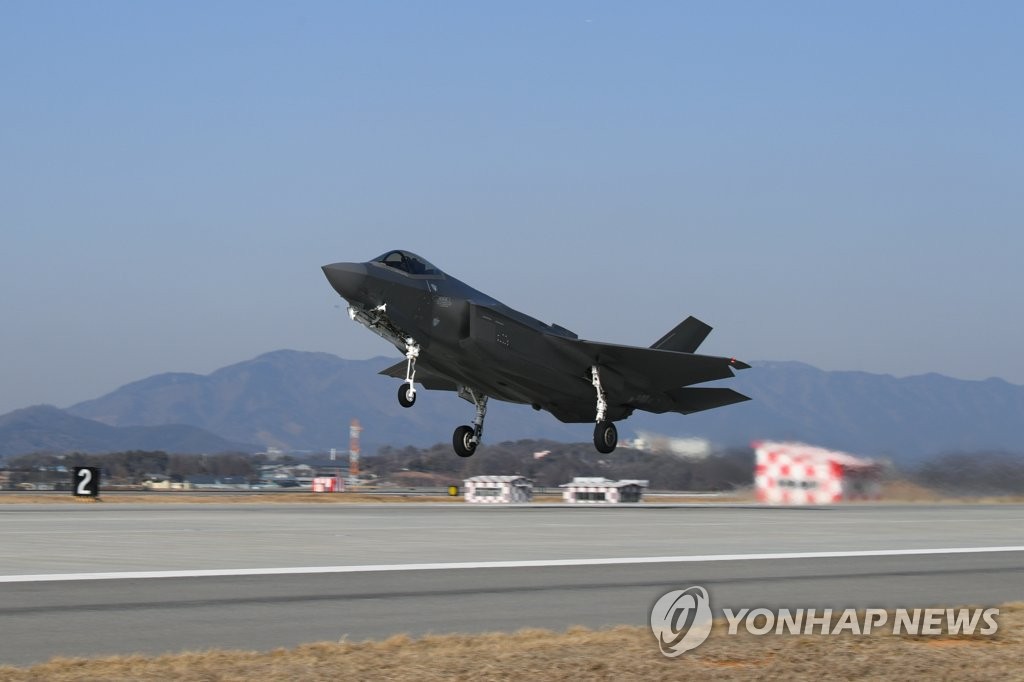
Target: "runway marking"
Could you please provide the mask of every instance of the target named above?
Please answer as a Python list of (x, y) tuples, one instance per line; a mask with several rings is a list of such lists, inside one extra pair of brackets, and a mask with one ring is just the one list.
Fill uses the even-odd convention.
[(0, 583), (16, 583), (103, 580), (128, 580), (168, 578), (228, 577), (251, 576), (321, 574), (503, 568), (550, 567), (711, 562), (838, 558), (1024, 552), (1024, 546), (907, 549), (772, 553), (574, 559), (457, 562), (443, 563), (363, 565), (296, 567), (179, 570), (12, 575), (0, 576)]

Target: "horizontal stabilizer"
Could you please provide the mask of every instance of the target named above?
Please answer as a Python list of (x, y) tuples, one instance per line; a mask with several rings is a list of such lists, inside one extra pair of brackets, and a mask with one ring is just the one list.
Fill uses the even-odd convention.
[[(415, 383), (421, 384), (425, 388), (429, 390), (438, 390), (457, 391), (458, 387), (455, 382), (440, 376), (434, 373), (428, 368), (424, 367), (423, 363), (418, 363), (416, 368), (415, 377)], [(406, 377), (406, 368), (407, 362), (404, 360), (379, 372), (378, 374), (404, 380)]]
[(680, 413), (684, 415), (750, 400), (749, 397), (727, 388), (715, 388), (683, 387), (666, 392), (675, 404), (671, 411)]
[(653, 344), (651, 348), (663, 350), (669, 350), (679, 352), (694, 353), (712, 330), (712, 327), (690, 315), (682, 322)]

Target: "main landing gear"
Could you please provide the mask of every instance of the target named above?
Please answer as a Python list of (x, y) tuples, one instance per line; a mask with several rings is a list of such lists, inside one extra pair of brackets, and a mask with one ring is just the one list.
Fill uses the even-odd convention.
[(596, 365), (591, 367), (591, 380), (596, 392), (596, 423), (594, 431), (594, 446), (600, 453), (607, 454), (613, 452), (617, 445), (617, 430), (613, 422), (606, 419), (608, 405), (606, 395), (601, 383), (599, 371)]
[(617, 429), (614, 423), (609, 421), (602, 421), (595, 424), (594, 437), (594, 444), (596, 448), (600, 453), (607, 454), (613, 452), (617, 446)]
[(416, 391), (414, 382), (415, 376), (415, 364), (420, 352), (420, 348), (411, 337), (405, 340), (406, 350), (407, 368), (405, 382), (399, 387), (398, 394), (398, 400), (402, 407), (408, 408), (415, 404), (416, 398)]
[(472, 425), (458, 426), (453, 435), (453, 448), (459, 457), (469, 457), (474, 454), (482, 437), (483, 426), (486, 413), (488, 397), (468, 388), (462, 387), (459, 392), (460, 396), (474, 403), (476, 412)]

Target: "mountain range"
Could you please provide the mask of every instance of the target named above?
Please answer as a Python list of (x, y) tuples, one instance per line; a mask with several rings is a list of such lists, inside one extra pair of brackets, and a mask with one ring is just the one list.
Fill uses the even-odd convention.
[[(287, 450), (347, 450), (350, 419), (361, 420), (364, 451), (371, 452), (381, 445), (429, 445), (450, 440), (453, 428), (471, 420), (472, 406), (449, 392), (422, 392), (414, 408), (402, 409), (396, 399), (399, 382), (376, 373), (398, 359), (385, 357), (351, 361), (331, 354), (281, 350), (223, 368), (208, 375), (177, 373), (155, 375), (63, 410), (33, 407), (0, 416), (0, 455), (34, 449), (114, 450), (145, 436), (148, 450), (205, 451), (275, 447)], [(700, 436), (720, 446), (742, 446), (758, 439), (791, 439), (907, 463), (942, 452), (992, 450), (1024, 452), (1024, 387), (996, 379), (969, 381), (931, 374), (902, 378), (861, 372), (825, 371), (797, 362), (758, 362), (725, 384), (752, 397), (749, 402), (687, 416), (637, 413), (620, 425), (620, 438), (630, 438), (639, 430), (673, 436)], [(589, 441), (593, 427), (586, 424), (561, 424), (549, 414), (494, 401), (489, 406), (484, 442), (538, 438), (569, 442)], [(39, 442), (49, 418), (64, 436)], [(78, 442), (67, 419), (80, 419)], [(172, 431), (139, 431), (140, 426)]]
[(113, 426), (77, 416), (49, 405), (40, 405), (12, 411), (0, 417), (0, 457), (37, 451), (97, 453), (138, 450), (161, 450), (183, 454), (234, 451), (252, 451), (255, 445), (233, 442), (195, 426), (180, 424), (149, 426)]

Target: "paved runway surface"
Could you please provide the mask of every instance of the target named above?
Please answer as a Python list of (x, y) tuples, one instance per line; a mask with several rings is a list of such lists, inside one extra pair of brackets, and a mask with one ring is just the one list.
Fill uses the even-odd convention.
[[(713, 505), (583, 508), (563, 506), (477, 507), (466, 505), (102, 505), (0, 506), (0, 662), (22, 665), (56, 656), (175, 651), (219, 647), (263, 649), (321, 640), (377, 638), (399, 633), (509, 631), (519, 628), (644, 624), (651, 604), (664, 592), (697, 584), (708, 588), (716, 612), (725, 607), (906, 607), (959, 604), (990, 605), (1024, 599), (1024, 550), (1005, 550), (1024, 545), (1024, 506), (862, 506), (819, 508), (769, 508)], [(443, 564), (472, 561), (475, 567), (311, 573), (295, 568)], [(100, 574), (148, 571), (207, 571), (214, 568), (242, 575), (114, 579)], [(512, 568), (486, 563), (533, 560), (537, 565)], [(251, 569), (292, 570), (284, 574), (243, 575)], [(884, 555), (820, 556), (835, 552), (874, 552)], [(660, 564), (635, 561), (660, 557), (680, 557)], [(963, 548), (1003, 548), (975, 553), (951, 552)], [(578, 560), (575, 566), (545, 565), (556, 560)], [(613, 558), (623, 563), (601, 564), (586, 560)]]

